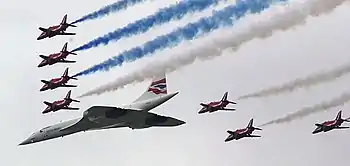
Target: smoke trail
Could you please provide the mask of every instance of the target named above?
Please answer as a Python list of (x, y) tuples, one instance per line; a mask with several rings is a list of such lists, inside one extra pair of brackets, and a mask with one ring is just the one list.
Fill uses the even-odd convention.
[(203, 58), (203, 60), (213, 56), (220, 56), (223, 50), (227, 48), (232, 48), (234, 52), (241, 45), (255, 38), (266, 38), (272, 35), (276, 30), (288, 30), (294, 26), (302, 24), (309, 15), (316, 16), (330, 12), (333, 9), (342, 4), (345, 0), (309, 0), (305, 2), (291, 2), (287, 5), (272, 6), (261, 14), (248, 16), (239, 23), (237, 23), (235, 28), (231, 28), (224, 32), (220, 31), (216, 37), (211, 38), (206, 41), (196, 42), (196, 45), (189, 49), (185, 50), (181, 50), (181, 53), (177, 54), (176, 53), (164, 62), (163, 63), (155, 62), (144, 67), (139, 70), (128, 74), (108, 84), (101, 86), (82, 95), (81, 97), (93, 95), (116, 90), (128, 84), (143, 81), (148, 78), (151, 78), (155, 75), (160, 75), (165, 71), (168, 73), (187, 65), (192, 64), (196, 58)]
[(316, 105), (309, 107), (303, 108), (296, 112), (288, 114), (283, 117), (270, 121), (261, 125), (260, 126), (260, 127), (272, 124), (276, 124), (287, 123), (310, 115), (316, 113), (324, 111), (326, 111), (331, 108), (346, 104), (346, 103), (350, 101), (350, 93), (343, 93), (342, 95), (329, 101), (325, 101)]
[[(159, 50), (164, 49), (167, 47), (173, 47), (177, 45), (184, 40), (192, 40), (199, 36), (199, 35), (208, 33), (218, 28), (233, 25), (235, 19), (238, 19), (242, 17), (248, 12), (257, 13), (269, 7), (273, 1), (269, 0), (252, 0), (242, 1), (240, 0), (236, 2), (236, 5), (229, 6), (220, 11), (216, 12), (210, 17), (203, 18), (196, 22), (188, 24), (184, 27), (178, 29), (168, 34), (160, 36), (150, 41), (145, 43), (143, 46), (134, 48), (130, 50), (124, 52), (119, 55), (108, 60), (100, 64), (94, 66), (73, 76), (78, 76), (90, 74), (95, 72), (104, 70), (107, 71), (113, 67), (122, 65), (126, 61), (134, 61), (143, 57), (151, 54)], [(284, 0), (278, 0), (273, 2), (279, 2)]]
[(117, 12), (121, 10), (125, 10), (127, 8), (132, 6), (136, 4), (145, 1), (143, 0), (121, 0), (119, 1), (114, 3), (103, 7), (98, 10), (86, 15), (79, 19), (71, 23), (72, 24), (74, 24), (82, 22), (89, 20), (97, 19), (110, 14), (111, 13)]
[(270, 95), (274, 95), (285, 92), (291, 92), (297, 89), (298, 88), (306, 87), (326, 82), (331, 81), (347, 74), (350, 72), (350, 63), (348, 63), (344, 65), (333, 69), (334, 70), (319, 72), (321, 73), (316, 73), (307, 77), (303, 78), (299, 78), (292, 81), (279, 86), (273, 87), (249, 94), (240, 97), (237, 99), (242, 99), (256, 97), (265, 97)]
[(207, 8), (211, 5), (216, 5), (220, 0), (186, 0), (178, 3), (165, 8), (161, 9), (156, 13), (147, 17), (131, 23), (124, 27), (108, 33), (101, 37), (99, 37), (73, 50), (72, 52), (86, 50), (95, 47), (99, 46), (101, 44), (107, 45), (111, 41), (117, 41), (124, 37), (129, 37), (133, 35), (145, 32), (156, 25), (160, 25), (173, 20), (179, 20), (184, 17), (188, 13), (193, 13), (191, 12), (201, 11)]

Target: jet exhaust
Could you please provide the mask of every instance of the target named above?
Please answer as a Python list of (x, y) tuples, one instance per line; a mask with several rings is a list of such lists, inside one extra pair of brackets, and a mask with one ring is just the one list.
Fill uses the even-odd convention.
[(204, 10), (212, 5), (216, 5), (220, 2), (217, 0), (201, 0), (199, 1), (181, 1), (173, 5), (158, 10), (156, 13), (131, 23), (124, 27), (115, 30), (93, 40), (73, 50), (73, 52), (78, 51), (86, 50), (101, 45), (108, 45), (111, 40), (115, 42), (125, 37), (130, 37), (130, 36), (146, 32), (153, 27), (175, 20), (179, 20), (186, 16), (186, 14), (190, 14), (196, 12)]
[(238, 20), (243, 17), (248, 13), (259, 13), (269, 7), (275, 3), (286, 1), (287, 0), (253, 0), (247, 1), (243, 0), (239, 0), (233, 5), (228, 6), (221, 10), (213, 12), (213, 15), (208, 17), (204, 17), (194, 23), (190, 23), (183, 27), (180, 27), (169, 33), (164, 35), (159, 36), (154, 39), (147, 42), (141, 46), (132, 48), (132, 49), (123, 52), (117, 56), (111, 58), (99, 64), (93, 66), (75, 75), (76, 76), (86, 75), (100, 71), (107, 71), (114, 67), (120, 66), (127, 62), (132, 62), (142, 58), (146, 56), (149, 56), (161, 50), (168, 48), (172, 48), (179, 45), (181, 42), (186, 41), (193, 40), (201, 36), (209, 33), (220, 28), (232, 26)]
[(109, 5), (103, 7), (99, 9), (98, 10), (88, 14), (71, 23), (72, 24), (74, 24), (82, 22), (99, 18), (106, 16), (112, 13), (118, 12), (122, 10), (126, 10), (129, 7), (133, 6), (138, 3), (144, 2), (146, 0), (121, 0)]
[(276, 5), (258, 15), (252, 15), (248, 16), (240, 22), (237, 22), (236, 28), (231, 28), (223, 32), (222, 28), (219, 32), (206, 40), (202, 40), (199, 42), (193, 43), (194, 46), (189, 49), (183, 49), (180, 53), (176, 53), (168, 59), (161, 63), (157, 62), (152, 63), (138, 70), (123, 76), (113, 82), (103, 85), (80, 96), (81, 97), (104, 93), (110, 91), (114, 91), (127, 85), (132, 83), (141, 82), (156, 75), (158, 75), (164, 72), (172, 72), (180, 68), (193, 63), (198, 58), (205, 60), (210, 57), (222, 55), (223, 49), (232, 48), (234, 52), (240, 46), (245, 43), (256, 38), (266, 38), (270, 36), (278, 30), (285, 31), (297, 25), (303, 24), (308, 16), (317, 16), (328, 13), (341, 4), (346, 0), (310, 0), (301, 2), (292, 1), (287, 5)]
[(302, 78), (298, 78), (290, 82), (284, 84), (266, 89), (253, 93), (242, 96), (237, 99), (241, 99), (254, 98), (261, 97), (266, 97), (272, 95), (276, 95), (280, 93), (284, 93), (293, 92), (293, 91), (298, 89), (299, 88), (308, 87), (314, 85), (331, 81), (348, 74), (350, 71), (350, 62), (346, 64), (338, 67), (331, 70), (313, 74), (309, 76)]
[(320, 112), (327, 111), (331, 108), (343, 105), (350, 101), (350, 93), (348, 92), (346, 93), (344, 93), (338, 97), (331, 100), (322, 102), (313, 106), (307, 107), (301, 109), (296, 112), (288, 114), (280, 118), (273, 120), (270, 121), (259, 126), (260, 127), (269, 125), (274, 124), (279, 124), (291, 122), (295, 120), (300, 119), (313, 114)]

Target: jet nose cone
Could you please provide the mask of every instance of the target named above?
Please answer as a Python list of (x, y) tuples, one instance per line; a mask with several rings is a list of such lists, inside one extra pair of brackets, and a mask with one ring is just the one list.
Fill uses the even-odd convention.
[(31, 142), (28, 140), (29, 139), (25, 140), (19, 144), (18, 145), (18, 146), (25, 145), (29, 144)]

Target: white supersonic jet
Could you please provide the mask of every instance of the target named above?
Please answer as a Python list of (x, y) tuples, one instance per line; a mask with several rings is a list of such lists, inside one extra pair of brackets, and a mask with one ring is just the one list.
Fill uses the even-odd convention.
[(97, 106), (92, 106), (84, 112), (82, 117), (66, 121), (46, 127), (34, 133), (28, 138), (18, 145), (25, 145), (60, 137), (84, 131), (100, 130), (113, 128), (128, 127), (132, 129), (142, 129), (155, 126), (162, 127), (178, 126), (186, 123), (185, 122), (174, 118), (159, 115), (148, 112), (151, 110), (162, 104), (178, 94), (178, 92), (169, 94), (167, 92), (166, 78), (165, 75), (163, 77), (154, 79), (146, 92), (145, 92), (136, 100), (129, 105), (121, 107)]

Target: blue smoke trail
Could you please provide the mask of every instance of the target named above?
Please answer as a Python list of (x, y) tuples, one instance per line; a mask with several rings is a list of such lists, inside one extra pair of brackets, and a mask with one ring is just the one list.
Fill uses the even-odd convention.
[(112, 4), (105, 6), (94, 12), (84, 16), (81, 18), (71, 23), (72, 24), (74, 24), (82, 22), (88, 20), (90, 20), (102, 17), (114, 12), (118, 12), (119, 11), (127, 8), (131, 6), (141, 2), (145, 0), (122, 0), (117, 2), (116, 2)]
[(184, 40), (192, 40), (199, 36), (212, 31), (221, 27), (230, 26), (234, 25), (234, 21), (244, 16), (248, 12), (255, 13), (259, 13), (270, 6), (274, 2), (281, 2), (287, 0), (237, 0), (236, 5), (232, 5), (227, 7), (222, 10), (216, 12), (210, 17), (203, 18), (198, 21), (194, 23), (191, 23), (172, 32), (168, 34), (160, 36), (151, 41), (146, 42), (143, 46), (134, 48), (130, 50), (124, 52), (117, 56), (113, 57), (102, 63), (94, 66), (88, 69), (74, 75), (74, 77), (83, 75), (87, 75), (95, 72), (103, 70), (108, 71), (111, 67), (119, 66), (126, 62), (134, 61), (143, 57), (151, 54), (159, 50), (164, 49), (167, 47), (173, 47), (177, 45)]
[(154, 26), (163, 24), (172, 20), (179, 20), (184, 17), (188, 13), (197, 11), (201, 11), (207, 8), (211, 5), (216, 4), (221, 0), (183, 0), (183, 1), (165, 8), (161, 9), (154, 14), (130, 24), (122, 28), (120, 28), (101, 37), (99, 37), (71, 51), (73, 52), (90, 49), (90, 48), (95, 47), (101, 44), (107, 45), (111, 40), (117, 41), (124, 37), (129, 37), (136, 34), (142, 33), (147, 31)]

